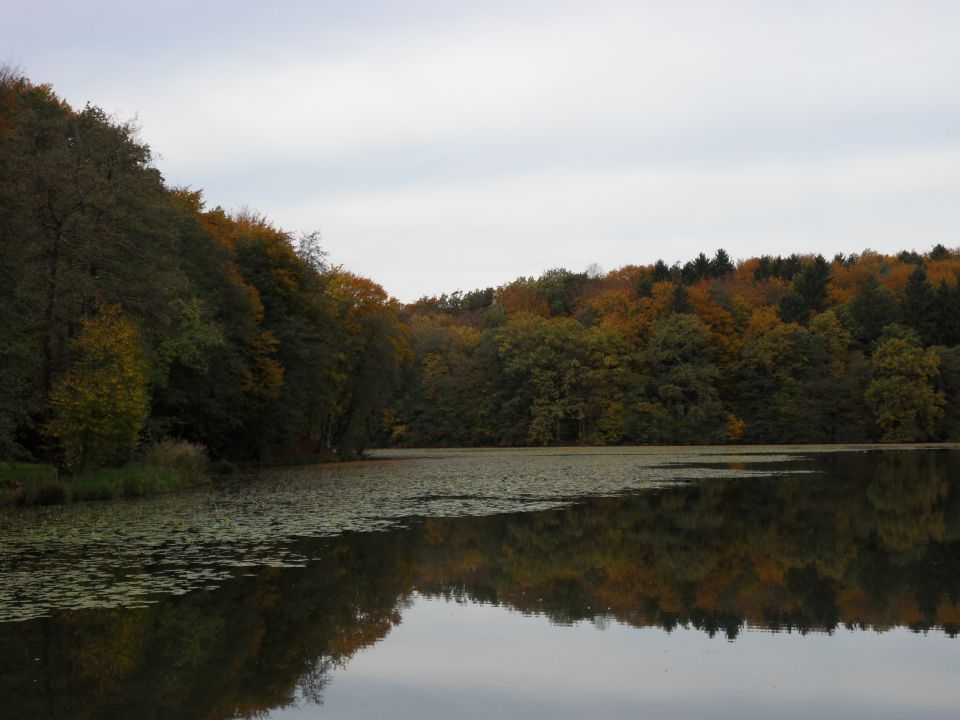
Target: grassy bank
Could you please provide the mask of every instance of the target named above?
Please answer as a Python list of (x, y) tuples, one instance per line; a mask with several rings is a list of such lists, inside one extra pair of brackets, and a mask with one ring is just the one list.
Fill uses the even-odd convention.
[(75, 477), (58, 471), (54, 465), (0, 462), (0, 505), (53, 505), (79, 501), (142, 497), (165, 493), (209, 483), (208, 462), (203, 448), (197, 445), (175, 441), (165, 441), (146, 448), (135, 462), (125, 467), (100, 469), (79, 474)]
[(0, 462), (0, 505), (28, 505), (57, 504), (65, 501), (66, 486), (54, 466), (42, 464), (14, 463)]
[(127, 467), (107, 469), (75, 478), (57, 473), (56, 467), (47, 465), (1, 463), (0, 468), (0, 506), (21, 505), (57, 505), (76, 501), (103, 500), (151, 496), (208, 483), (206, 474), (201, 478), (192, 477), (189, 473), (174, 468), (144, 465), (132, 465)]

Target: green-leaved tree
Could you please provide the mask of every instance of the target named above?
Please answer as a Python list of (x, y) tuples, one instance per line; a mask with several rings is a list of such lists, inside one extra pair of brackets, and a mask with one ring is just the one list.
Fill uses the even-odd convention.
[(915, 442), (933, 439), (944, 414), (945, 401), (943, 393), (935, 388), (935, 382), (940, 372), (940, 357), (936, 349), (923, 349), (912, 331), (889, 332), (902, 329), (894, 326), (888, 330), (888, 338), (880, 341), (872, 356), (873, 377), (864, 395), (874, 414), (875, 421), (882, 434), (881, 439), (886, 442)]

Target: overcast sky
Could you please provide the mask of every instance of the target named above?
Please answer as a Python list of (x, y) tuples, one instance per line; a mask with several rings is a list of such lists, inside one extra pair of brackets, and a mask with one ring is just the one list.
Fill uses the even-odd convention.
[(203, 189), (209, 206), (250, 207), (289, 231), (320, 230), (332, 261), (374, 278), (399, 299), (497, 284), (559, 266), (579, 271), (595, 261), (608, 270), (630, 263), (683, 260), (724, 246), (736, 259), (763, 253), (882, 251), (960, 244), (960, 1), (926, 1), (590, 2), (384, 2), (353, 0), (340, 2), (0, 1), (0, 61), (18, 65), (34, 82), (48, 82), (75, 107), (90, 101), (125, 120), (136, 116), (168, 183)]

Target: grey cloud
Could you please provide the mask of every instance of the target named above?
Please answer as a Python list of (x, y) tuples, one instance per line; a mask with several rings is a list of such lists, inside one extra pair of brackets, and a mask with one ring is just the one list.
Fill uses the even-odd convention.
[(406, 300), (427, 293), (499, 283), (561, 264), (578, 269), (595, 260), (608, 268), (665, 257), (670, 260), (724, 246), (736, 257), (765, 252), (883, 250), (957, 243), (960, 225), (955, 199), (960, 188), (960, 46), (955, 41), (960, 5), (944, 2), (750, 2), (462, 3), (419, 2), (142, 4), (110, 2), (13, 7), (0, 31), (0, 43), (37, 81), (49, 81), (75, 105), (90, 100), (110, 111), (136, 114), (169, 182), (203, 187), (211, 204), (254, 206), (286, 228), (322, 230), (334, 260), (373, 277)]

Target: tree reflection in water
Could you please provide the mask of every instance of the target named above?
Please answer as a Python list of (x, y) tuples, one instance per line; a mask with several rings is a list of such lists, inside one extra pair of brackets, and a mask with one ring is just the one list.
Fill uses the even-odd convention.
[(359, 649), (375, 644), (390, 632), (415, 594), (496, 604), (566, 624), (588, 619), (600, 626), (613, 621), (635, 626), (690, 627), (735, 639), (747, 626), (795, 632), (906, 627), (919, 631), (937, 628), (954, 637), (960, 629), (960, 463), (956, 452), (826, 453), (803, 462), (820, 472), (767, 478), (712, 480), (614, 498), (599, 498), (553, 511), (469, 518), (426, 518), (412, 521), (407, 529), (301, 541), (303, 555), (320, 558), (301, 568), (270, 568), (237, 576), (213, 590), (159, 598), (146, 608), (59, 612), (47, 618), (0, 625), (0, 694), (5, 718), (254, 717), (298, 699), (320, 703), (332, 669), (343, 666)]

